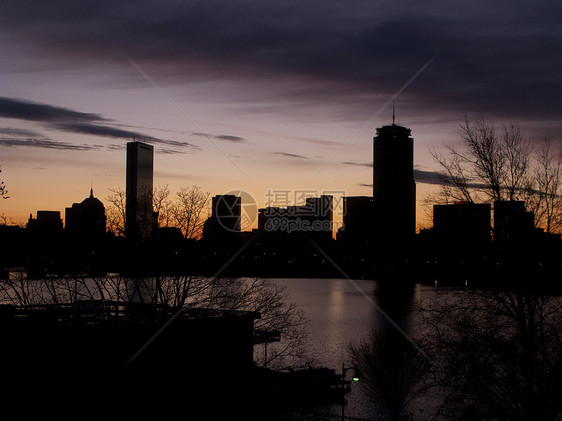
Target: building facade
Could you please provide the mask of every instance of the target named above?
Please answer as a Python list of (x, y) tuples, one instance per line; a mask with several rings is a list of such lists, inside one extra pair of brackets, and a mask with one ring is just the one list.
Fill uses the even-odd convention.
[(258, 210), (258, 232), (269, 236), (278, 238), (282, 240), (292, 238), (306, 236), (317, 241), (330, 241), (333, 236), (333, 195), (322, 195), (319, 197), (312, 197), (306, 198), (304, 205), (299, 205), (289, 206), (285, 208), (277, 207), (267, 207)]
[(93, 196), (93, 189), (90, 189), (90, 196), (80, 203), (74, 203), (72, 206), (65, 209), (65, 229), (67, 233), (73, 237), (85, 240), (97, 240), (103, 238), (106, 232), (106, 219), (105, 208), (102, 202)]
[(154, 217), (152, 203), (153, 181), (153, 157), (154, 153), (153, 146), (136, 141), (127, 143), (126, 186), (126, 212), (125, 231), (126, 237), (135, 240), (141, 240), (150, 238), (154, 222)]
[(241, 197), (233, 195), (217, 195), (212, 198), (212, 205), (211, 216), (205, 222), (203, 229), (203, 239), (219, 240), (230, 237), (234, 234), (240, 233), (241, 229)]
[(375, 211), (374, 234), (377, 242), (402, 244), (413, 240), (415, 234), (416, 208), (416, 189), (413, 171), (414, 159), (414, 147), (410, 129), (394, 124), (377, 128), (374, 139), (373, 174), (373, 195)]
[(373, 224), (374, 220), (373, 216), (374, 210), (373, 201), (373, 197), (369, 196), (349, 196), (343, 198), (344, 211), (343, 214), (343, 226), (338, 233), (338, 239), (343, 241), (347, 245), (358, 247), (366, 247), (371, 244), (372, 240)]
[(477, 248), (488, 244), (491, 240), (491, 204), (459, 203), (454, 204), (440, 205), (433, 205), (433, 227), (436, 237), (445, 244), (449, 245), (465, 245), (466, 248)]

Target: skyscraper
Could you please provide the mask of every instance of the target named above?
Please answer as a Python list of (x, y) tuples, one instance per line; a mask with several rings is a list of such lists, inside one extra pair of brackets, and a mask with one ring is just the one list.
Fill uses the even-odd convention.
[(376, 242), (381, 245), (391, 243), (398, 244), (410, 241), (415, 235), (415, 182), (413, 172), (413, 140), (410, 129), (398, 125), (394, 124), (377, 128), (374, 140), (373, 179), (373, 190), (375, 213), (374, 233)]
[(152, 203), (153, 179), (153, 146), (135, 141), (127, 143), (126, 187), (126, 210), (125, 233), (128, 239), (146, 239), (151, 236), (154, 219)]

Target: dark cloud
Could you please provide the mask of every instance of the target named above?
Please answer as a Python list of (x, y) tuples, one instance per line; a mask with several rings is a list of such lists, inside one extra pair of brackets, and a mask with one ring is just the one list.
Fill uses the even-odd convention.
[(352, 162), (347, 161), (345, 162), (341, 162), (346, 165), (350, 165), (361, 166), (368, 167), (372, 168), (373, 166), (372, 162), (366, 162), (362, 163)]
[(441, 176), (439, 172), (422, 170), (418, 169), (414, 169), (414, 178), (417, 183), (422, 183), (426, 184), (439, 185), (443, 184)]
[(218, 140), (222, 140), (232, 142), (236, 142), (234, 143), (240, 142), (244, 142), (247, 140), (242, 137), (230, 135), (219, 135), (214, 137)]
[(231, 142), (236, 143), (246, 142), (246, 139), (242, 137), (231, 135), (216, 135), (208, 133), (196, 132), (198, 133), (193, 133), (193, 135), (218, 140)]
[[(61, 123), (51, 126), (59, 130), (75, 133), (105, 137), (116, 138), (131, 141), (135, 139), (141, 141), (149, 143), (161, 144), (185, 150), (187, 149), (194, 150), (200, 149), (198, 146), (188, 142), (181, 141), (167, 140), (141, 134), (137, 132), (122, 129), (110, 126), (85, 123)], [(166, 153), (172, 153), (173, 149), (166, 149)], [(175, 154), (180, 151), (175, 150)]]
[(29, 130), (25, 129), (0, 127), (0, 135), (14, 136), (19, 137), (31, 138), (40, 137), (40, 135), (36, 132)]
[[(96, 113), (85, 113), (65, 108), (19, 99), (0, 97), (0, 117), (16, 119), (36, 122), (48, 128), (66, 132), (103, 137), (116, 138), (128, 141), (135, 139), (151, 143), (165, 145), (166, 148), (156, 152), (165, 153), (182, 153), (201, 149), (197, 145), (184, 141), (161, 139), (137, 132), (108, 125), (109, 120)], [(7, 146), (23, 146), (66, 149), (86, 150), (89, 148), (82, 145), (72, 149), (67, 142), (51, 142), (47, 140), (38, 140), (34, 138), (35, 132), (24, 129), (0, 128), (0, 134), (29, 138), (22, 140), (10, 138), (2, 139), (2, 145)]]
[(305, 156), (300, 155), (296, 154), (283, 152), (271, 152), (274, 154), (280, 155), (291, 158), (304, 159), (309, 159)]
[[(123, 60), (128, 56), (158, 73), (159, 79), (174, 82), (196, 78), (215, 78), (266, 82), (268, 89), (263, 93), (270, 98), (290, 95), (292, 99), (356, 100), (358, 107), (373, 106), (375, 99), (383, 102), (433, 56), (437, 58), (404, 93), (434, 114), (465, 111), (492, 112), (499, 117), (557, 119), (562, 97), (562, 83), (558, 73), (562, 63), (562, 33), (559, 29), (562, 3), (548, 0), (517, 2), (479, 0), (454, 4), (436, 0), (420, 2), (403, 2), (359, 0), (352, 3), (330, 0), (315, 2), (264, 0), (258, 2), (247, 0), (228, 2), (216, 0), (181, 2), (147, 0), (137, 3), (102, 0), (93, 2), (22, 0), (5, 0), (0, 15), (0, 30), (13, 41), (69, 64), (101, 65)], [(321, 88), (323, 83), (330, 87), (339, 86), (338, 90)], [(288, 81), (301, 89), (287, 89)]]
[(95, 150), (103, 147), (99, 145), (92, 145), (78, 144), (48, 140), (38, 139), (22, 139), (0, 138), (0, 146), (9, 147), (26, 147), (48, 149), (82, 151)]
[[(428, 184), (439, 185), (443, 184), (441, 176), (439, 172), (435, 171), (430, 171), (422, 170), (414, 168), (413, 172), (415, 181), (418, 183)], [(347, 161), (342, 163), (346, 165), (362, 166), (364, 167), (373, 168), (372, 162), (351, 162)], [(363, 185), (372, 187), (372, 184), (368, 184)]]
[(80, 112), (56, 106), (28, 101), (23, 99), (0, 97), (0, 117), (40, 122), (55, 122), (78, 121), (89, 121), (94, 122), (105, 121), (104, 118), (97, 114)]

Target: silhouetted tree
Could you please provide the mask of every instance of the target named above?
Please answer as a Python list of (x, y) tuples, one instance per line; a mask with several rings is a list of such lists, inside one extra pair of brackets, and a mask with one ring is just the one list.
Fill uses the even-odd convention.
[[(196, 239), (201, 236), (203, 225), (209, 214), (208, 208), (210, 193), (202, 191), (201, 186), (182, 187), (175, 194), (175, 200), (170, 199), (170, 189), (166, 186), (157, 186), (153, 191), (146, 194), (147, 201), (151, 200), (152, 206), (139, 205), (140, 227), (150, 228), (155, 221), (154, 214), (158, 216), (158, 226), (180, 228), (185, 238)], [(123, 235), (125, 231), (126, 205), (126, 192), (119, 188), (110, 189), (111, 194), (106, 199), (108, 203), (106, 207), (107, 221), (109, 229), (118, 235)]]
[(299, 309), (292, 303), (284, 288), (267, 279), (261, 278), (224, 278), (214, 285), (209, 296), (209, 305), (224, 310), (241, 310), (258, 312), (262, 316), (254, 322), (256, 331), (281, 333), (281, 341), (261, 346), (267, 346), (267, 353), (255, 353), (256, 360), (259, 365), (271, 368), (281, 369), (290, 367), (295, 368), (309, 367), (312, 363), (307, 354), (305, 340), (308, 334), (305, 328), (307, 321), (303, 311)]
[(125, 231), (126, 207), (126, 192), (119, 188), (112, 188), (108, 190), (112, 193), (105, 198), (108, 203), (106, 207), (106, 214), (108, 229), (116, 235), (124, 235)]
[(429, 151), (441, 169), (442, 188), (438, 194), (431, 194), (426, 197), (426, 202), (445, 204), (457, 201), (473, 203), (479, 201), (524, 200), (527, 208), (535, 213), (535, 226), (543, 228), (547, 232), (555, 232), (560, 229), (562, 209), (562, 181), (561, 158), (552, 151), (550, 140), (546, 140), (541, 149), (533, 156), (531, 143), (523, 135), (519, 126), (504, 124), (499, 131), (493, 123), (480, 116), (472, 120), (467, 117), (460, 125), (460, 134), (464, 145), (462, 150), (447, 146), (448, 154), (444, 156), (434, 148)]
[(551, 140), (546, 137), (536, 157), (536, 164), (532, 176), (532, 183), (529, 189), (529, 197), (527, 201), (529, 209), (533, 211), (535, 216), (536, 225), (543, 228), (546, 232), (550, 233), (559, 232), (562, 227), (562, 147), (557, 153), (553, 150)]
[(170, 194), (170, 190), (168, 186), (158, 186), (153, 189), (153, 207), (154, 211), (158, 216), (158, 227), (168, 227), (172, 226), (172, 218), (173, 218), (171, 210), (172, 204), (171, 200), (169, 198)]
[(412, 417), (412, 405), (415, 399), (423, 395), (424, 391), (423, 383), (424, 377), (430, 365), (429, 360), (405, 338), (396, 330), (383, 331), (378, 330), (367, 339), (356, 345), (350, 345), (350, 352), (355, 365), (360, 373), (360, 384), (366, 397), (376, 403), (378, 407), (385, 408), (387, 412), (384, 418), (393, 420), (408, 419)]
[[(0, 198), (6, 199), (10, 197), (8, 196), (7, 195), (8, 191), (7, 190), (4, 182), (2, 181), (0, 181)], [(1, 174), (2, 170), (0, 167), (0, 172)]]
[(171, 210), (175, 223), (174, 225), (182, 230), (184, 238), (195, 239), (201, 236), (203, 225), (208, 216), (208, 206), (210, 193), (201, 191), (200, 186), (193, 186), (181, 188), (176, 194), (177, 200), (172, 206)]
[(481, 117), (471, 120), (467, 116), (460, 126), (460, 134), (464, 144), (464, 149), (460, 150), (448, 146), (449, 157), (444, 157), (434, 149), (430, 152), (442, 169), (443, 191), (444, 195), (459, 200), (470, 202), (477, 200), (476, 196), (480, 193), (490, 200), (517, 200), (523, 196), (528, 183), (529, 164), (531, 148), (530, 142), (524, 138), (520, 128), (514, 125), (504, 125), (499, 133), (494, 124)]
[(525, 291), (471, 291), (460, 294), (444, 294), (431, 302), (422, 303), (421, 314), (425, 331), (421, 333), (427, 338), (428, 352), (434, 359), (430, 372), (429, 384), (444, 397), (440, 412), (449, 419), (508, 420), (560, 420), (562, 407), (562, 304), (559, 297), (540, 295)]
[(431, 204), (437, 203), (444, 204), (454, 201), (473, 203), (472, 191), (473, 185), (464, 161), (456, 154), (452, 148), (448, 147), (450, 153), (450, 157), (445, 157), (438, 152), (435, 148), (430, 151), (434, 160), (438, 163), (442, 170), (440, 176), (442, 183), (439, 195), (432, 194), (428, 199)]

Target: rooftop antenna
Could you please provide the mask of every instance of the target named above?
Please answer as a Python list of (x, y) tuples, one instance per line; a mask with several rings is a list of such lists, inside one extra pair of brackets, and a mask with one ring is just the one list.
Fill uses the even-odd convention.
[(91, 186), (90, 193), (90, 197), (93, 197), (93, 175), (91, 175)]
[(393, 101), (393, 111), (392, 120), (392, 124), (395, 125), (395, 106)]

